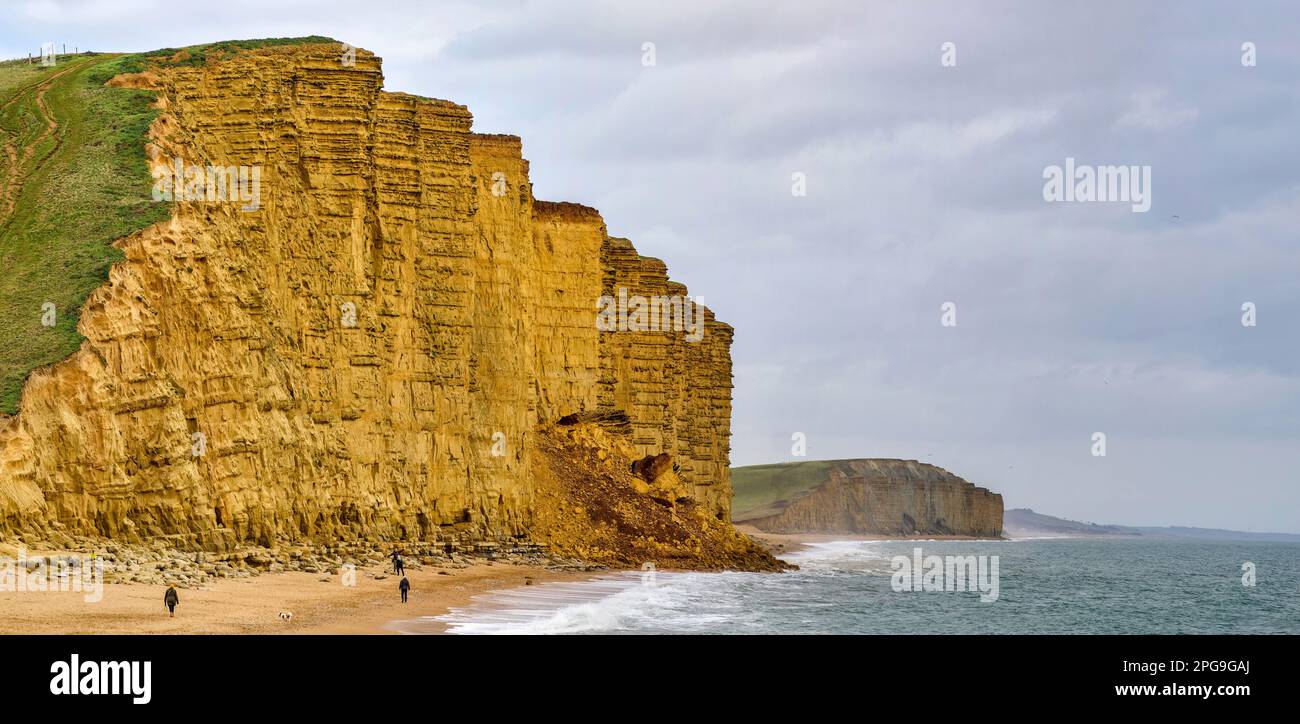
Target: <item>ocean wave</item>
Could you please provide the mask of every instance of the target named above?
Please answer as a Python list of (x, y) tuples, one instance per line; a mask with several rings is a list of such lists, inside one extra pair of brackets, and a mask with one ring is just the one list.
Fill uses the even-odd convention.
[[(496, 591), (476, 597), (472, 604), (432, 619), (446, 626), (448, 634), (566, 634), (652, 632), (707, 633), (724, 624), (744, 625), (759, 614), (745, 604), (744, 593), (770, 574), (725, 572), (718, 573), (658, 572), (652, 578), (635, 571), (582, 582), (550, 582), (527, 587)], [(411, 633), (420, 625), (394, 627)]]
[[(395, 624), (394, 629), (417, 634), (442, 629), (461, 634), (640, 633), (644, 634), (893, 633), (1257, 633), (1295, 631), (1296, 603), (1292, 593), (1300, 572), (1290, 551), (1250, 544), (1190, 546), (1181, 543), (1068, 541), (852, 541), (820, 542), (782, 556), (801, 568), (787, 573), (722, 573), (660, 572), (644, 581), (639, 570), (580, 582), (552, 582), (482, 594), (469, 605), (433, 619)], [(895, 555), (911, 555), (915, 546), (930, 554), (988, 554), (988, 543), (1007, 544), (995, 548), (1001, 557), (1002, 596), (992, 605), (971, 594), (899, 592), (891, 586), (891, 561)], [(1281, 583), (1258, 586), (1243, 595), (1234, 570), (1209, 574), (1227, 556), (1256, 562), (1275, 571)], [(1226, 584), (1187, 588), (1188, 576), (1208, 577)], [(1148, 604), (1157, 598), (1168, 602), (1169, 610), (1155, 611)]]
[(470, 606), (455, 609), (434, 619), (446, 625), (448, 634), (568, 634), (633, 630), (643, 623), (644, 611), (658, 606), (663, 595), (661, 582), (674, 574), (659, 572), (651, 578), (644, 578), (639, 571), (580, 582), (553, 582), (492, 592), (476, 597)]

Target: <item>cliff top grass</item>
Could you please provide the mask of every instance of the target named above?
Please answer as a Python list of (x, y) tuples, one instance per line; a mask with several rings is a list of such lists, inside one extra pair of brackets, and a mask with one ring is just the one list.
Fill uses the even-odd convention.
[(76, 329), (87, 295), (107, 280), (109, 268), (123, 255), (111, 242), (170, 217), (170, 204), (153, 201), (144, 148), (149, 127), (156, 115), (151, 91), (108, 87), (103, 84), (116, 75), (161, 67), (195, 66), (250, 49), (280, 45), (339, 42), (323, 36), (226, 41), (126, 55), (85, 53), (59, 56), (52, 67), (21, 60), (0, 63), (0, 205), (0, 267), (6, 271), (0, 282), (0, 414), (16, 413), (24, 382), (32, 371), (65, 359), (78, 349), (83, 339)]
[(166, 48), (125, 56), (121, 72), (141, 72), (151, 67), (193, 67), (203, 65), (210, 61), (227, 59), (236, 56), (240, 51), (276, 46), (325, 43), (340, 44), (340, 41), (324, 36), (289, 37), (237, 40), (229, 40), (177, 48)]
[(788, 501), (802, 496), (827, 480), (831, 469), (838, 461), (802, 461), (796, 462), (737, 467), (730, 470), (733, 489), (732, 519), (738, 522), (775, 512), (773, 506), (782, 501)]

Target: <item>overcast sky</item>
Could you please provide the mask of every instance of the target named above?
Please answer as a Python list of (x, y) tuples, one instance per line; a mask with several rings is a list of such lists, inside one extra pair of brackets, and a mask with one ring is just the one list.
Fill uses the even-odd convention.
[[(244, 2), (6, 0), (0, 15), (0, 57), (22, 57), (47, 40), (102, 51), (139, 51), (236, 38), (327, 34), (382, 56), (387, 88), (468, 104), (478, 131), (521, 134), (538, 199), (575, 201), (600, 208), (612, 234), (628, 237), (736, 328), (733, 464), (791, 461), (791, 434), (806, 433), (808, 459), (874, 457), (920, 458), (1004, 494), (1006, 505), (1091, 521), (1300, 532), (1300, 9), (1290, 2), (1209, 3), (671, 2), (602, 3)], [(1128, 203), (1047, 203), (1043, 197), (1044, 169), (1068, 158), (1082, 165), (1150, 165), (1151, 209), (1137, 214)], [(940, 323), (945, 302), (956, 304), (956, 327)], [(1257, 326), (1242, 326), (1245, 302), (1255, 303)], [(1106, 433), (1106, 456), (1093, 456), (1095, 431)], [(806, 175), (806, 196), (791, 194), (794, 173)], [(956, 66), (941, 63), (943, 43), (955, 44)], [(1242, 65), (1246, 42), (1255, 45), (1255, 66)], [(643, 64), (646, 42), (654, 43), (654, 65)]]

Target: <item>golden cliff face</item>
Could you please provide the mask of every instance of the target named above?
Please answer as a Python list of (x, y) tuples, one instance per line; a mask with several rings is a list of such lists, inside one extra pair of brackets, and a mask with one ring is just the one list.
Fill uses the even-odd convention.
[(79, 328), (87, 341), (74, 357), (30, 376), (17, 415), (0, 426), (0, 532), (48, 529), (133, 540), (164, 535), (177, 545), (210, 548), (343, 538), (447, 540), (535, 538), (533, 497), (539, 427), (573, 413), (626, 412), (636, 454), (670, 453), (703, 512), (726, 522), (729, 508), (730, 328), (706, 312), (703, 338), (689, 342), (683, 332), (608, 332), (596, 327), (597, 298), (618, 293), (684, 295), (685, 288), (668, 280), (663, 262), (638, 256), (628, 241), (610, 238), (598, 212), (579, 205), (534, 201), (518, 137), (473, 135), (469, 110), (452, 103), (381, 91), (380, 59), (362, 50), (346, 68), (335, 45), (265, 48), (203, 66), (152, 71), (139, 81), (157, 90), (162, 113), (153, 130), (155, 171), (175, 163), (260, 168), (258, 209), (243, 212), (240, 203), (177, 200), (173, 219), (117, 242), (127, 257), (86, 303)]
[[(692, 332), (678, 333), (670, 331), (601, 334), (600, 343), (600, 408), (626, 411), (632, 423), (632, 436), (638, 452), (645, 456), (667, 451), (680, 463), (679, 476), (691, 487), (693, 496), (723, 520), (729, 520), (731, 497), (729, 454), (731, 403), (730, 349), (733, 328), (717, 321), (707, 308), (698, 307), (702, 332), (691, 342)], [(602, 294), (617, 297), (622, 289), (630, 297), (657, 299), (686, 297), (687, 290), (683, 285), (670, 281), (663, 261), (639, 256), (627, 239), (605, 238), (601, 251), (605, 275)]]

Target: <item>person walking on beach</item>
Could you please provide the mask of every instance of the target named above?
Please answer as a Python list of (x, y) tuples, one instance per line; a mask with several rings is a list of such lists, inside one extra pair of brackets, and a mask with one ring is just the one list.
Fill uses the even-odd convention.
[(174, 617), (174, 612), (178, 602), (178, 594), (174, 586), (169, 585), (169, 586), (164, 596), (164, 603), (171, 617)]
[(399, 584), (399, 588), (402, 602), (406, 604), (408, 597), (408, 593), (410, 589), (410, 583), (407, 577), (403, 576)]
[(392, 554), (394, 574), (404, 575), (404, 563), (400, 554), (396, 549)]

